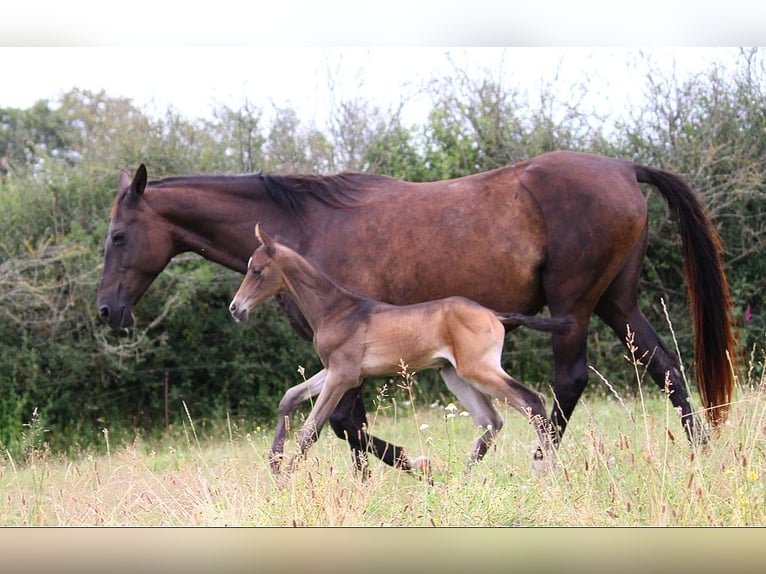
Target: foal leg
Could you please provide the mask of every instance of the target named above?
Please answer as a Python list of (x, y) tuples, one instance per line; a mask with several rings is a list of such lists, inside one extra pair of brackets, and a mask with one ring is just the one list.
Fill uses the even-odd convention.
[(316, 396), (322, 389), (324, 385), (327, 373), (326, 369), (322, 369), (306, 381), (288, 389), (279, 403), (278, 412), (278, 416), (274, 439), (271, 449), (271, 457), (270, 459), (272, 471), (278, 473), (284, 450), (284, 444), (286, 437), (286, 428), (290, 415), (297, 409), (299, 405), (312, 397)]
[[(364, 474), (368, 466), (365, 453), (370, 452), (388, 465), (405, 470), (418, 470), (421, 463), (406, 456), (403, 448), (366, 433), (367, 423), (366, 412), (361, 395), (362, 388), (359, 386), (346, 392), (337, 406), (330, 416), (329, 422), (336, 436), (348, 442), (353, 454), (357, 470)], [(271, 449), (271, 464), (273, 472), (278, 472), (283, 453), (286, 436), (286, 424), (289, 416), (305, 401), (318, 395), (323, 387), (327, 369), (323, 369), (308, 380), (288, 389), (280, 402), (274, 440)]]
[[(362, 469), (365, 463), (364, 452), (370, 452), (385, 463), (393, 467), (410, 470), (407, 466), (403, 448), (374, 436), (366, 433), (365, 428), (367, 424), (366, 410), (361, 391), (357, 389), (351, 389), (345, 394), (343, 405), (338, 407), (332, 414), (329, 422), (337, 437), (348, 442), (354, 456), (358, 468)], [(299, 335), (307, 341), (311, 341), (313, 337), (313, 332), (303, 316), (298, 310), (292, 297), (284, 293), (280, 293), (274, 297), (285, 313), (291, 325)]]
[[(304, 422), (298, 438), (299, 456), (303, 456), (318, 438), (320, 432), (332, 412), (338, 405), (346, 391), (360, 385), (362, 381), (357, 374), (351, 376), (348, 371), (333, 372), (332, 368), (328, 368), (324, 385), (311, 411)], [(297, 457), (293, 457), (288, 467), (290, 472), (294, 469)]]
[(478, 363), (462, 367), (458, 365), (457, 374), (480, 391), (502, 400), (523, 414), (531, 422), (538, 437), (540, 457), (536, 456), (535, 463), (540, 463), (543, 459), (553, 461), (552, 457), (554, 444), (551, 424), (546, 415), (544, 396), (518, 381), (509, 375), (497, 364), (493, 364), (492, 359), (485, 355)]
[(470, 414), (475, 424), (485, 430), (477, 440), (469, 459), (469, 467), (481, 461), (485, 455), (494, 438), (503, 426), (503, 419), (485, 395), (472, 386), (458, 375), (454, 367), (450, 364), (440, 369), (440, 374), (449, 390), (454, 394)]

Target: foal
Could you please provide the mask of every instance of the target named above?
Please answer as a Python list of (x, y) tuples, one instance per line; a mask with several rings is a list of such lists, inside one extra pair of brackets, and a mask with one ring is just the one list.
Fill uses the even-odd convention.
[(236, 321), (246, 321), (251, 310), (278, 292), (287, 292), (292, 296), (314, 332), (313, 345), (325, 368), (301, 385), (301, 391), (286, 394), (280, 405), (280, 419), (272, 450), (275, 472), (283, 449), (285, 432), (284, 415), (301, 401), (319, 392), (318, 397), (301, 430), (298, 443), (301, 455), (316, 441), (323, 426), (347, 390), (360, 386), (366, 377), (394, 375), (404, 362), (411, 371), (437, 367), (446, 384), (485, 431), (477, 441), (470, 458), (470, 464), (480, 461), (503, 422), (487, 395), (503, 400), (529, 418), (537, 433), (542, 452), (551, 453), (552, 429), (545, 413), (544, 396), (512, 378), (500, 366), (506, 325), (523, 325), (543, 331), (565, 332), (573, 326), (570, 318), (540, 318), (511, 313), (499, 314), (463, 297), (452, 297), (413, 305), (397, 306), (371, 300), (346, 290), (291, 249), (274, 241), (256, 224), (255, 233), (261, 244), (249, 260), (246, 275), (228, 308)]

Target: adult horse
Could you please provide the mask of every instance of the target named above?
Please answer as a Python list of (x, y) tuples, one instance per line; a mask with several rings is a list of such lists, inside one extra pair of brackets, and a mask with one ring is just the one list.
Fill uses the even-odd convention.
[[(547, 305), (552, 317), (571, 315), (577, 324), (569, 333), (552, 335), (554, 363), (552, 420), (560, 439), (587, 382), (586, 346), (588, 321), (595, 312), (623, 341), (637, 348), (637, 356), (648, 358), (648, 372), (674, 405), (689, 439), (704, 438), (705, 432), (694, 415), (678, 363), (637, 306), (637, 285), (648, 241), (648, 209), (639, 183), (651, 184), (665, 199), (679, 224), (695, 335), (695, 377), (708, 421), (713, 428), (726, 421), (734, 381), (729, 358), (734, 356), (729, 314), (729, 289), (722, 267), (719, 238), (694, 190), (679, 175), (624, 160), (560, 150), (503, 168), (445, 181), (413, 183), (373, 174), (192, 176), (148, 182), (146, 168), (141, 164), (132, 180), (124, 172), (112, 210), (97, 304), (100, 318), (113, 327), (129, 327), (133, 323), (132, 307), (174, 255), (189, 251), (243, 273), (257, 243), (252, 232), (255, 222), (268, 220), (271, 234), (303, 254), (341, 284), (368, 297), (401, 305), (461, 294), (497, 311), (535, 314)], [(360, 461), (361, 451), (370, 451), (390, 465), (403, 466), (402, 448), (365, 434), (365, 407), (357, 389), (346, 394), (329, 421), (338, 436), (347, 440)], [(291, 299), (281, 301), (294, 328), (307, 339), (312, 333)]]

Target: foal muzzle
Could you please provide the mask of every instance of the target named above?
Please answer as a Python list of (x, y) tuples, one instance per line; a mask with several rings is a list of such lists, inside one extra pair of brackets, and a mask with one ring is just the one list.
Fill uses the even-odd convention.
[(229, 310), (231, 314), (235, 321), (240, 322), (247, 321), (249, 313), (249, 309), (245, 306), (241, 306), (237, 304), (236, 300), (233, 300), (229, 306)]

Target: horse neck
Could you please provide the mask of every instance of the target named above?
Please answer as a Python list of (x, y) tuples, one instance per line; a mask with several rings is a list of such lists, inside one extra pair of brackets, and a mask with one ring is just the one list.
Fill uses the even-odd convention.
[(167, 184), (147, 188), (146, 198), (150, 205), (172, 228), (177, 252), (195, 252), (206, 259), (244, 273), (247, 261), (256, 244), (253, 232), (254, 226), (258, 221), (268, 222), (269, 230), (280, 236), (294, 239), (293, 235), (302, 227), (289, 224), (288, 216), (259, 192), (257, 181), (246, 176), (233, 176), (216, 179), (190, 178)]
[(351, 292), (340, 285), (297, 253), (285, 247), (281, 247), (282, 255), (279, 262), (284, 283), (304, 316), (315, 333), (326, 319), (339, 313), (353, 309), (365, 301), (363, 297)]

